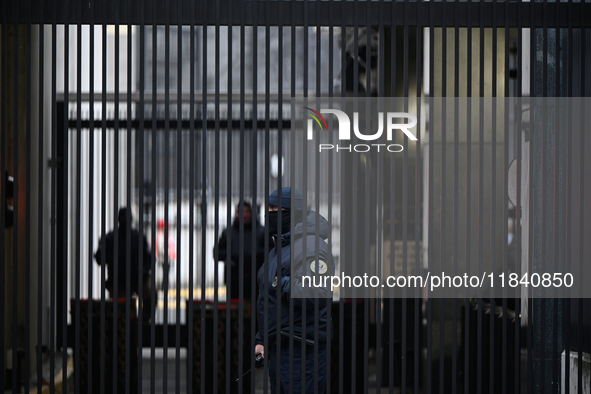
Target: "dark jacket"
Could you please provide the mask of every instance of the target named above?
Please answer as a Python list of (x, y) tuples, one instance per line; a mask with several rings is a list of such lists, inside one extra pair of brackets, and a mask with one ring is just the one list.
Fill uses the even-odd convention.
[[(151, 252), (145, 237), (136, 230), (131, 228), (130, 235), (129, 263), (127, 260), (127, 230), (126, 226), (118, 226), (117, 237), (115, 239), (115, 232), (111, 231), (100, 240), (99, 247), (94, 256), (97, 263), (102, 265), (103, 261), (103, 252), (108, 271), (108, 278), (106, 282), (106, 288), (111, 293), (113, 292), (115, 283), (115, 257), (117, 257), (117, 274), (118, 296), (125, 296), (126, 282), (127, 264), (129, 264), (131, 273), (130, 282), (131, 286), (130, 291), (137, 293), (139, 288), (138, 281), (140, 258), (140, 252), (143, 256), (142, 261), (142, 276), (144, 280), (150, 276), (151, 258)], [(115, 240), (118, 239), (117, 252), (115, 249)]]
[[(226, 261), (226, 269), (231, 269), (231, 282), (228, 289), (231, 298), (239, 298), (239, 290), (240, 282), (243, 281), (243, 298), (247, 300), (251, 299), (253, 277), (252, 274), (252, 268), (253, 258), (256, 265), (256, 273), (263, 264), (265, 257), (265, 231), (263, 226), (257, 221), (255, 223), (255, 236), (253, 236), (252, 223), (244, 224), (244, 231), (242, 241), (240, 235), (240, 222), (235, 219), (231, 227), (223, 231), (218, 243), (217, 248), (214, 247), (214, 259), (217, 261)], [(242, 249), (243, 275), (241, 280), (240, 273), (241, 249)], [(231, 239), (230, 254), (228, 259), (228, 239)], [(273, 248), (273, 242), (271, 238), (268, 248)], [(228, 277), (224, 274), (224, 281)], [(253, 238), (255, 242), (253, 246)]]
[[(264, 344), (265, 335), (271, 347), (275, 344), (277, 335), (288, 336), (292, 325), (294, 338), (301, 338), (304, 331), (306, 341), (315, 341), (315, 306), (318, 305), (318, 316), (317, 325), (319, 343), (325, 343), (332, 333), (327, 331), (328, 323), (327, 311), (332, 303), (332, 293), (330, 289), (330, 279), (327, 287), (320, 287), (310, 288), (306, 281), (306, 288), (302, 287), (303, 276), (320, 278), (334, 275), (334, 264), (325, 240), (329, 235), (328, 221), (314, 211), (308, 211), (306, 221), (306, 235), (304, 239), (303, 222), (296, 224), (292, 233), (284, 234), (277, 240), (278, 245), (270, 252), (267, 266), (263, 266), (258, 272), (259, 294), (257, 305), (257, 320), (259, 330), (256, 337), (256, 344)], [(273, 282), (277, 274), (277, 268), (280, 263), (281, 270), (281, 281), (276, 280), (276, 289), (273, 289)], [(277, 328), (277, 306), (281, 303), (281, 327)], [(293, 303), (293, 319), (290, 323), (290, 302)], [(302, 309), (302, 302), (306, 305), (305, 321)], [(265, 303), (266, 307), (268, 327), (265, 327)], [(282, 246), (279, 252), (279, 242)], [(293, 250), (293, 260), (290, 258)]]

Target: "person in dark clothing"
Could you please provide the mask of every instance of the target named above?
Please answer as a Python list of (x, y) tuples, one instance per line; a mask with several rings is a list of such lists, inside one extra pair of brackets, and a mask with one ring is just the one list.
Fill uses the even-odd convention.
[[(118, 297), (125, 297), (127, 293), (127, 266), (130, 266), (130, 293), (139, 295), (140, 252), (142, 257), (141, 262), (143, 285), (143, 318), (147, 322), (153, 314), (151, 306), (151, 251), (144, 235), (140, 234), (138, 230), (131, 228), (132, 217), (129, 208), (124, 207), (119, 210), (117, 231), (113, 230), (102, 237), (94, 257), (99, 265), (106, 264), (108, 271), (108, 276), (105, 287), (109, 292), (110, 297), (114, 297), (115, 287)], [(127, 239), (128, 231), (130, 236), (130, 247), (127, 249)], [(115, 261), (117, 261), (117, 280), (115, 283)], [(129, 260), (126, 259), (129, 252)]]
[[(213, 252), (215, 261), (224, 261), (226, 269), (230, 269), (230, 284), (226, 283), (229, 296), (233, 299), (239, 299), (240, 282), (243, 282), (243, 290), (242, 299), (249, 301), (252, 299), (252, 288), (253, 284), (252, 271), (252, 265), (254, 262), (257, 272), (264, 262), (265, 254), (265, 231), (263, 226), (259, 222), (253, 212), (251, 204), (245, 201), (237, 205), (236, 216), (231, 226), (223, 231)], [(243, 271), (241, 277), (240, 268), (240, 264), (243, 264)], [(272, 248), (273, 244), (271, 238), (268, 248)], [(241, 237), (241, 223), (243, 228), (243, 237)], [(224, 275), (224, 279), (227, 280), (227, 275)], [(228, 243), (230, 247), (228, 256)]]
[[(274, 191), (269, 198), (268, 227), (276, 239), (276, 245), (269, 255), (267, 266), (263, 266), (258, 272), (259, 294), (257, 302), (257, 318), (259, 331), (256, 336), (255, 354), (261, 354), (268, 359), (271, 393), (290, 393), (290, 385), (293, 392), (300, 393), (303, 386), (306, 393), (314, 393), (316, 384), (319, 393), (324, 393), (326, 386), (327, 342), (332, 337), (327, 312), (332, 303), (332, 292), (330, 288), (330, 280), (325, 282), (324, 277), (334, 275), (333, 260), (326, 242), (329, 234), (329, 229), (327, 220), (314, 211), (305, 212), (303, 206), (303, 196), (299, 190), (288, 187)], [(305, 278), (314, 278), (319, 282), (324, 282), (324, 286), (314, 287), (307, 285)], [(305, 356), (305, 371), (301, 370), (302, 360)], [(293, 341), (293, 350), (290, 352), (290, 336)], [(276, 387), (278, 375), (280, 379), (280, 387)], [(277, 370), (277, 358), (279, 358), (279, 370)], [(280, 327), (277, 321), (280, 313)], [(315, 318), (317, 309), (319, 318)]]

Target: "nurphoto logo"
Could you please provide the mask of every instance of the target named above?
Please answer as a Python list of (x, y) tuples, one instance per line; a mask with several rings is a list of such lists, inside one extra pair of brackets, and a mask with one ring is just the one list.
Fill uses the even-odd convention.
[[(406, 112), (377, 112), (377, 118), (378, 128), (376, 132), (372, 134), (363, 133), (359, 128), (359, 112), (353, 112), (353, 133), (359, 140), (366, 141), (372, 141), (375, 143), (356, 144), (331, 144), (323, 143), (319, 144), (319, 152), (333, 150), (337, 152), (343, 151), (354, 152), (369, 152), (370, 150), (385, 151), (394, 153), (403, 151), (403, 146), (399, 144), (376, 143), (382, 137), (384, 130), (384, 118), (386, 124), (385, 126), (387, 142), (393, 140), (394, 131), (398, 130), (403, 132), (410, 140), (416, 141), (418, 139), (411, 130), (417, 125), (417, 117), (413, 114)], [(342, 142), (351, 141), (351, 124), (349, 116), (343, 111), (335, 109), (323, 108), (318, 111), (308, 107), (303, 107), (307, 112), (303, 112), (310, 117), (307, 121), (307, 140), (314, 140), (314, 122), (318, 125), (321, 131), (329, 131), (328, 125), (326, 120), (321, 114), (331, 114), (336, 116), (338, 123), (338, 139)], [(403, 121), (399, 123), (400, 118)]]

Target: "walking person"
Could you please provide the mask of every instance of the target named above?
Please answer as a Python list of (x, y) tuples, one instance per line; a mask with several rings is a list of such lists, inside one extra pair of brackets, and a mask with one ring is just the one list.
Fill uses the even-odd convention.
[[(259, 330), (256, 337), (255, 354), (260, 354), (268, 360), (271, 390), (272, 394), (290, 392), (290, 384), (294, 393), (300, 393), (305, 386), (305, 393), (314, 393), (316, 384), (320, 393), (324, 393), (326, 386), (327, 349), (326, 344), (332, 338), (327, 312), (332, 303), (332, 292), (326, 287), (307, 289), (303, 287), (303, 277), (308, 277), (334, 275), (333, 261), (326, 241), (330, 232), (327, 220), (314, 211), (304, 211), (303, 196), (299, 190), (286, 187), (272, 193), (269, 198), (269, 208), (267, 223), (270, 233), (276, 238), (276, 247), (270, 251), (267, 266), (262, 266), (258, 273), (259, 295), (257, 302), (257, 320)], [(280, 304), (280, 324), (277, 325), (277, 312)], [(290, 317), (290, 303), (293, 303), (293, 315)], [(293, 341), (293, 351), (290, 352), (290, 336)], [(300, 367), (305, 356), (305, 371)], [(314, 319), (316, 308), (318, 309), (318, 318)], [(275, 386), (279, 375), (280, 387)], [(277, 347), (277, 340), (281, 341), (279, 351)], [(305, 303), (305, 317), (303, 311), (303, 303)], [(279, 357), (279, 370), (276, 366)], [(290, 374), (290, 361), (293, 369)], [(282, 217), (279, 223), (279, 211)]]

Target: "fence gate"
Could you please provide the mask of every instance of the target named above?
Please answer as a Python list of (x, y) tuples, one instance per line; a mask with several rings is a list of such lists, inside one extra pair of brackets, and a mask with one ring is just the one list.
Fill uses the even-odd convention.
[[(303, 379), (315, 393), (376, 392), (590, 392), (591, 331), (586, 259), (590, 252), (591, 212), (584, 203), (591, 193), (588, 126), (591, 52), (591, 6), (580, 1), (348, 1), (192, 0), (75, 2), (27, 0), (1, 3), (1, 63), (0, 214), (3, 296), (0, 305), (2, 389), (13, 392), (190, 392), (259, 393), (281, 384), (293, 391)], [(291, 203), (277, 216), (292, 243), (271, 235), (269, 207)], [(292, 265), (274, 271), (273, 244)], [(262, 343), (266, 350), (264, 367), (255, 368), (255, 344)], [(269, 194), (286, 186), (293, 188), (277, 202)], [(298, 210), (298, 189), (301, 193), (304, 214)], [(274, 274), (282, 286), (272, 287)]]

